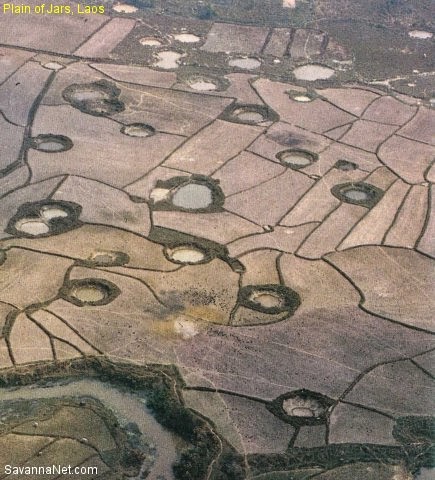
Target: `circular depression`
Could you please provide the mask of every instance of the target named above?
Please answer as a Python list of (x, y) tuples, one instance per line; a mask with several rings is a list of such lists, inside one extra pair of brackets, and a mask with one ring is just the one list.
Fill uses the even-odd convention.
[(248, 285), (239, 289), (239, 304), (247, 308), (269, 314), (277, 314), (286, 312), (290, 314), (293, 314), (299, 306), (301, 301), (299, 295), (293, 290), (284, 285), (272, 284), (267, 284), (263, 285)]
[[(166, 478), (170, 480), (175, 480), (172, 467), (177, 461), (177, 449), (173, 434), (159, 424), (152, 412), (146, 407), (146, 400), (135, 394), (120, 390), (112, 384), (93, 379), (74, 379), (67, 383), (60, 382), (56, 383), (52, 382), (48, 385), (42, 385), (23, 386), (19, 388), (1, 389), (1, 400), (5, 401), (25, 399), (36, 401), (43, 399), (69, 397), (90, 397), (95, 398), (114, 413), (121, 425), (125, 427), (130, 423), (136, 425), (144, 438), (151, 438), (157, 449), (158, 454), (151, 470), (152, 478)], [(148, 458), (144, 463), (146, 466)]]
[(205, 209), (209, 207), (213, 204), (213, 194), (211, 188), (207, 185), (196, 183), (189, 183), (181, 186), (176, 190), (172, 197), (172, 204), (177, 207), (189, 210)]
[(239, 109), (234, 111), (233, 115), (239, 120), (243, 122), (252, 123), (260, 123), (264, 121), (265, 119), (261, 113), (257, 111), (253, 110), (245, 109)]
[(286, 93), (289, 95), (289, 98), (297, 102), (302, 103), (308, 103), (316, 99), (316, 95), (313, 93), (305, 91), (290, 90)]
[(200, 37), (194, 34), (185, 32), (185, 33), (174, 34), (174, 39), (179, 42), (184, 43), (196, 43), (200, 41)]
[(36, 150), (48, 153), (56, 153), (69, 150), (73, 147), (73, 143), (71, 139), (63, 135), (46, 134), (42, 134), (32, 138), (31, 143), (31, 147)]
[(331, 192), (335, 197), (344, 202), (369, 207), (369, 208), (373, 206), (383, 197), (383, 191), (376, 187), (367, 183), (361, 182), (356, 183), (347, 183), (334, 186), (331, 190)]
[(282, 164), (293, 169), (301, 169), (310, 165), (318, 160), (318, 155), (314, 153), (305, 150), (295, 149), (288, 149), (277, 153), (276, 157)]
[(61, 289), (61, 296), (66, 300), (78, 306), (93, 306), (104, 305), (111, 302), (121, 293), (117, 286), (111, 282), (103, 279), (77, 279), (69, 281), (67, 285)]
[(325, 423), (327, 418), (327, 414), (334, 401), (322, 394), (304, 389), (289, 392), (278, 397), (270, 403), (267, 407), (270, 411), (283, 420), (297, 427), (308, 425), (316, 425)]
[(135, 137), (142, 137), (142, 138), (151, 136), (155, 134), (156, 130), (151, 126), (147, 124), (141, 123), (134, 123), (132, 124), (126, 125), (121, 128), (121, 133), (122, 133), (128, 136)]
[(171, 261), (178, 264), (190, 265), (206, 263), (209, 259), (209, 254), (201, 248), (195, 245), (186, 244), (184, 245), (180, 245), (173, 247), (167, 247), (164, 251), (166, 257)]
[(228, 65), (232, 67), (236, 67), (245, 70), (251, 70), (259, 68), (261, 65), (261, 61), (255, 58), (235, 58), (230, 60), (229, 59)]
[(158, 47), (163, 45), (161, 44), (163, 44), (161, 40), (155, 37), (144, 37), (139, 40), (139, 43), (144, 46), (153, 47)]
[(41, 217), (48, 221), (49, 221), (56, 218), (64, 218), (68, 217), (68, 212), (62, 208), (61, 207), (46, 205), (48, 206), (43, 206), (40, 211), (40, 213)]
[(25, 219), (20, 220), (15, 224), (15, 228), (20, 232), (24, 233), (31, 236), (35, 236), (44, 235), (49, 233), (50, 229), (48, 225), (40, 219), (23, 218)]
[(325, 80), (331, 78), (336, 72), (331, 68), (319, 65), (312, 64), (310, 65), (305, 65), (297, 68), (292, 72), (298, 80), (312, 81), (321, 80)]

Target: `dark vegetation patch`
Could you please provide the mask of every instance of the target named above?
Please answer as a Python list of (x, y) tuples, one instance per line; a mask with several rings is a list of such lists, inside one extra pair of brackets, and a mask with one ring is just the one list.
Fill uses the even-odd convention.
[[(218, 184), (219, 182), (206, 176), (200, 175), (192, 175), (190, 176), (179, 176), (171, 178), (167, 180), (157, 180), (155, 187), (157, 189), (165, 189), (169, 191), (169, 195), (167, 199), (157, 201), (149, 206), (154, 210), (160, 210), (183, 211), (201, 213), (221, 212), (225, 200), (225, 196)], [(194, 192), (196, 187), (198, 193)]]
[(56, 153), (69, 150), (73, 147), (73, 141), (68, 137), (63, 135), (47, 134), (41, 134), (30, 139), (31, 148), (48, 153)]
[(428, 416), (408, 416), (397, 419), (396, 424), (393, 429), (393, 435), (396, 440), (404, 444), (411, 443), (435, 443), (435, 418)]
[[(180, 459), (174, 466), (174, 470), (177, 480), (201, 480), (206, 478), (208, 467), (221, 449), (225, 451), (230, 451), (229, 447), (213, 432), (207, 422), (185, 407), (181, 400), (181, 389), (184, 384), (175, 367), (159, 365), (136, 366), (124, 363), (114, 363), (102, 357), (90, 357), (58, 363), (44, 363), (12, 369), (2, 370), (0, 374), (0, 387), (17, 387), (36, 383), (42, 385), (60, 381), (68, 381), (85, 377), (111, 383), (119, 388), (131, 390), (145, 396), (147, 403), (158, 422), (181, 438), (187, 446), (181, 454)], [(125, 461), (134, 463), (135, 458), (127, 455)]]
[(255, 125), (263, 125), (263, 123), (271, 122), (275, 122), (279, 120), (279, 115), (269, 107), (264, 105), (250, 104), (236, 104), (231, 105), (224, 110), (220, 117), (224, 120), (236, 123)]
[(371, 208), (375, 206), (381, 199), (384, 193), (382, 190), (370, 184), (362, 182), (351, 183), (351, 182), (342, 184), (336, 185), (331, 189), (331, 192), (335, 197), (344, 202)]
[[(263, 284), (261, 285), (248, 285), (241, 288), (240, 287), (238, 299), (239, 304), (250, 309), (269, 314), (275, 314), (287, 312), (291, 315), (294, 313), (299, 306), (301, 302), (299, 295), (294, 291), (286, 286), (274, 284)], [(265, 302), (261, 301), (263, 296)]]
[(65, 89), (62, 93), (63, 98), (67, 101), (74, 107), (85, 113), (95, 116), (107, 116), (121, 112), (125, 109), (124, 103), (118, 98), (121, 91), (115, 84), (104, 79), (86, 84), (72, 84)]
[[(176, 480), (205, 480), (211, 463), (216, 460), (211, 470), (210, 480), (244, 480), (248, 474), (246, 469), (249, 465), (249, 475), (253, 476), (276, 471), (288, 472), (291, 479), (291, 472), (299, 469), (316, 467), (326, 470), (358, 462), (375, 462), (391, 465), (404, 464), (411, 473), (418, 472), (420, 468), (431, 468), (435, 466), (435, 451), (432, 444), (427, 443), (426, 437), (433, 438), (433, 420), (425, 417), (417, 419), (406, 417), (397, 421), (396, 433), (407, 443), (400, 446), (388, 446), (368, 444), (341, 444), (312, 448), (289, 448), (285, 454), (250, 454), (245, 457), (237, 453), (213, 432), (209, 423), (185, 407), (181, 400), (181, 391), (184, 384), (175, 366), (155, 365), (137, 366), (124, 363), (114, 363), (102, 357), (90, 357), (59, 363), (43, 363), (11, 369), (1, 370), (0, 375), (0, 387), (16, 387), (37, 383), (41, 385), (87, 377), (110, 383), (121, 389), (125, 389), (145, 395), (148, 406), (154, 414), (159, 423), (180, 437), (187, 445), (174, 468)], [(414, 431), (411, 443), (409, 433), (397, 433)]]
[(87, 306), (98, 306), (110, 303), (121, 293), (120, 289), (113, 283), (103, 279), (97, 278), (89, 278), (85, 279), (67, 280), (60, 291), (60, 295), (63, 299), (80, 307)]
[(280, 162), (281, 164), (294, 170), (302, 169), (318, 161), (319, 156), (315, 153), (307, 150), (301, 149), (289, 149), (277, 153), (276, 157)]
[[(51, 199), (25, 203), (18, 207), (17, 212), (9, 221), (5, 231), (13, 236), (34, 238), (35, 237), (46, 237), (59, 234), (77, 228), (82, 224), (79, 219), (82, 210), (81, 206), (73, 202), (58, 200), (49, 200)], [(35, 222), (44, 223), (47, 228), (39, 233), (31, 233), (21, 226), (27, 221), (28, 223)], [(51, 216), (46, 212), (57, 211), (61, 214), (57, 216)]]
[[(130, 424), (122, 427), (113, 413), (98, 400), (89, 396), (77, 397), (42, 398), (37, 400), (14, 400), (1, 402), (2, 418), (0, 425), (0, 435), (5, 435), (25, 423), (33, 422), (36, 430), (38, 423), (48, 420), (60, 410), (65, 407), (71, 407), (90, 410), (99, 417), (109, 432), (116, 445), (116, 449), (106, 450), (100, 450), (98, 445), (94, 445), (97, 449), (103, 460), (119, 478), (135, 476), (139, 475), (144, 458), (152, 455), (152, 450), (144, 441), (136, 425)], [(67, 425), (65, 425), (65, 438), (69, 438)]]
[(319, 393), (303, 389), (286, 393), (278, 397), (267, 405), (268, 410), (286, 422), (298, 427), (305, 425), (317, 425), (326, 423), (328, 410), (335, 402), (331, 399)]
[(157, 226), (153, 226), (148, 237), (148, 239), (156, 243), (163, 245), (168, 248), (174, 249), (182, 245), (191, 245), (205, 252), (207, 261), (211, 261), (215, 258), (222, 260), (228, 264), (235, 272), (240, 273), (246, 270), (245, 268), (239, 260), (230, 257), (227, 247), (216, 242), (204, 238), (198, 237), (174, 230), (168, 229), (164, 227)]

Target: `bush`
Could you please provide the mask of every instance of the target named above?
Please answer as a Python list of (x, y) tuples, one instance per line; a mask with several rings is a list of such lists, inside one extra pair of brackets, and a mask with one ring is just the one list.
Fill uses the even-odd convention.
[(196, 8), (194, 13), (197, 18), (203, 20), (209, 20), (215, 17), (216, 14), (214, 10), (210, 4), (205, 4), (207, 5), (201, 5)]

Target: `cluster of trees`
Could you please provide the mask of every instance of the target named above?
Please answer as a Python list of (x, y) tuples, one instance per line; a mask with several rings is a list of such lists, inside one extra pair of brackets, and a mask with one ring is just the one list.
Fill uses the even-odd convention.
[[(156, 380), (147, 398), (147, 405), (153, 412), (157, 420), (164, 426), (177, 434), (192, 446), (183, 451), (178, 462), (174, 467), (174, 473), (177, 480), (201, 480), (206, 478), (208, 471), (213, 460), (219, 457), (214, 467), (213, 480), (242, 480), (246, 477), (243, 462), (239, 456), (228, 450), (226, 446), (221, 444), (206, 422), (185, 407), (175, 398), (172, 387), (164, 379)], [(222, 447), (224, 452), (220, 453)]]
[(192, 446), (183, 452), (179, 461), (174, 467), (174, 472), (178, 480), (199, 480), (205, 478), (210, 464), (218, 451), (219, 445), (217, 440), (204, 421), (183, 406), (174, 396), (172, 388), (164, 379), (156, 380), (152, 389), (147, 398), (147, 405), (153, 412), (159, 423), (178, 435)]

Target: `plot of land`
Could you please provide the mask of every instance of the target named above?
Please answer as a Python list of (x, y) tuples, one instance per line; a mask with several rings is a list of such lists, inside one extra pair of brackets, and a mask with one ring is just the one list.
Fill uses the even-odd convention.
[[(0, 478), (10, 478), (1, 469), (4, 464), (98, 466), (98, 472), (81, 478), (112, 479), (136, 476), (182, 480), (307, 479), (407, 480), (432, 478), (434, 311), (434, 108), (426, 83), (434, 72), (408, 72), (406, 64), (401, 79), (419, 75), (415, 93), (396, 83), (399, 77), (361, 78), (351, 44), (320, 24), (284, 26), (279, 23), (243, 25), (218, 18), (219, 6), (209, 16), (194, 9), (193, 18), (160, 15), (155, 8), (117, 13), (106, 4), (106, 14), (79, 17), (0, 16), (0, 387)], [(408, 35), (406, 40), (411, 62), (415, 52), (425, 53), (430, 36)], [(272, 2), (271, 12), (303, 12), (302, 2)], [(102, 362), (101, 378), (87, 381), (89, 362)], [(130, 418), (121, 398), (136, 415)], [(103, 386), (109, 378), (119, 386)]]

